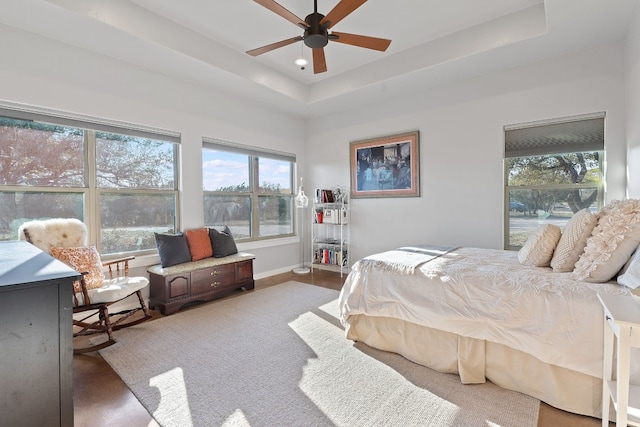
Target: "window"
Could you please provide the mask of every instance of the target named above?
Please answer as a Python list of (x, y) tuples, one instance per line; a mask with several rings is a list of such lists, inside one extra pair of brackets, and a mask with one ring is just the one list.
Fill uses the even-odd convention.
[(509, 127), (505, 128), (505, 180), (506, 184), (505, 199), (505, 249), (516, 249), (523, 246), (531, 232), (544, 224), (554, 224), (563, 228), (573, 214), (584, 208), (588, 208), (595, 212), (603, 205), (604, 114), (594, 116), (567, 119), (541, 124)]
[(293, 235), (293, 176), (295, 157), (291, 155), (273, 152), (269, 152), (231, 145), (217, 141), (204, 141), (203, 148), (204, 221), (206, 226), (220, 227), (228, 226), (237, 240), (255, 240)]
[(146, 132), (53, 117), (44, 117), (33, 113), (3, 110), (0, 122), (0, 240), (17, 239), (17, 228), (27, 220), (67, 217), (80, 219), (87, 224), (91, 243), (96, 245), (103, 255), (122, 253), (144, 253), (156, 250), (154, 233), (176, 229), (177, 183), (177, 152), (176, 136), (150, 134)]

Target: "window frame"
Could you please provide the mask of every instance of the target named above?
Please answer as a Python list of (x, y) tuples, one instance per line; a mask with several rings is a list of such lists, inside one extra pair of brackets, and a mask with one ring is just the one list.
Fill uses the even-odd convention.
[[(106, 120), (99, 118), (8, 103), (0, 103), (0, 116), (12, 119), (52, 124), (76, 128), (83, 131), (83, 157), (84, 177), (82, 186), (50, 186), (0, 185), (0, 191), (9, 192), (36, 193), (79, 193), (83, 195), (83, 221), (87, 227), (89, 244), (96, 246), (102, 256), (101, 240), (102, 222), (100, 207), (102, 194), (112, 193), (137, 194), (157, 194), (172, 195), (175, 203), (174, 229), (178, 229), (180, 222), (180, 193), (179, 188), (180, 166), (180, 133), (124, 122)], [(106, 188), (99, 188), (97, 184), (96, 133), (104, 132), (151, 139), (173, 144), (173, 189)], [(137, 251), (128, 251), (125, 255), (151, 255), (156, 253), (156, 248)], [(105, 259), (115, 258), (125, 253), (121, 252), (104, 254)]]
[[(294, 203), (294, 188), (297, 166), (295, 155), (278, 151), (242, 145), (210, 138), (202, 138), (202, 150), (222, 151), (235, 154), (247, 155), (249, 182), (249, 191), (237, 192), (206, 190), (203, 182), (203, 203), (208, 196), (219, 197), (229, 196), (234, 197), (249, 197), (250, 210), (249, 223), (249, 237), (234, 236), (238, 242), (257, 242), (292, 237), (296, 235), (296, 217)], [(260, 236), (260, 216), (259, 201), (266, 196), (285, 197), (289, 199), (289, 205), (291, 232), (283, 234)], [(274, 160), (286, 161), (290, 163), (289, 181), (291, 190), (288, 194), (270, 191), (262, 191), (260, 187), (260, 172), (259, 163), (260, 158), (266, 158)], [(220, 227), (220, 225), (208, 224), (205, 216), (204, 223), (206, 227)]]
[[(604, 205), (605, 171), (604, 165), (606, 164), (604, 145), (604, 113), (596, 113), (594, 114), (577, 116), (544, 121), (521, 125), (505, 126), (504, 130), (505, 140), (505, 150), (503, 158), (504, 187), (503, 208), (503, 249), (508, 250), (519, 250), (521, 246), (511, 245), (510, 209), (511, 191), (547, 191), (591, 189), (595, 188), (597, 192), (596, 202), (599, 210)], [(543, 183), (528, 185), (509, 185), (510, 159), (536, 157), (552, 157), (556, 155), (576, 154), (578, 153), (597, 153), (599, 174), (601, 178), (597, 183), (592, 182), (582, 183), (565, 183), (555, 184)], [(515, 152), (508, 153), (507, 146), (507, 132), (513, 130), (568, 124), (584, 120), (602, 120), (602, 141), (592, 140), (582, 144), (576, 143), (554, 147), (550, 144), (546, 150), (539, 147), (530, 152)]]

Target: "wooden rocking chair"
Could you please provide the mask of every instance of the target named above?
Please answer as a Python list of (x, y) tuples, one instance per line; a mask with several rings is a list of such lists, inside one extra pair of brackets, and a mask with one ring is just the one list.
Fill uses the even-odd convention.
[[(25, 240), (62, 261), (82, 274), (82, 279), (74, 284), (74, 333), (74, 354), (95, 351), (114, 344), (113, 331), (144, 322), (152, 317), (145, 303), (141, 291), (150, 283), (146, 277), (128, 277), (128, 263), (134, 256), (102, 262), (95, 246), (87, 246), (87, 229), (84, 223), (76, 219), (52, 219), (40, 221), (28, 221), (19, 228), (19, 239)], [(137, 295), (135, 307), (110, 314), (108, 307), (131, 296)], [(84, 338), (98, 334), (106, 334), (106, 340), (98, 342)], [(108, 280), (104, 274), (104, 268), (108, 268)]]

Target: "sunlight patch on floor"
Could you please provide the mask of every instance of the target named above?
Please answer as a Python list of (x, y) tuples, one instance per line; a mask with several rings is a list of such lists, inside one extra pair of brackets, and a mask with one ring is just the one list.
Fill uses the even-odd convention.
[(160, 395), (160, 402), (157, 409), (153, 413), (154, 416), (160, 413), (171, 413), (173, 418), (181, 420), (183, 423), (181, 427), (193, 427), (186, 385), (185, 384), (183, 370), (178, 367), (149, 379), (149, 386), (157, 388)]
[[(391, 367), (358, 351), (353, 352), (353, 343), (345, 338), (342, 330), (336, 335), (337, 325), (314, 313), (306, 312), (288, 324), (317, 356), (308, 359), (299, 382), (299, 388), (327, 418), (337, 425), (346, 425), (374, 423), (381, 420), (393, 420), (395, 415), (402, 417), (402, 412), (418, 405), (423, 405), (427, 402), (433, 403), (433, 410), (442, 413), (446, 426), (448, 421), (455, 422), (459, 406), (433, 395), (430, 391), (414, 385)], [(320, 310), (334, 317), (338, 317), (337, 302), (333, 301), (322, 306)]]
[(241, 409), (237, 409), (226, 419), (222, 425), (222, 427), (250, 427), (250, 423), (246, 418)]

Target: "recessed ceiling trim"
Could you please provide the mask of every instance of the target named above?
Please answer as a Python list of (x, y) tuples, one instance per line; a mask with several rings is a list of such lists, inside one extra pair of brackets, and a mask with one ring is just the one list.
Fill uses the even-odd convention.
[(455, 33), (397, 53), (375, 61), (376, 67), (366, 65), (318, 82), (311, 86), (309, 97), (309, 104), (340, 95), (364, 87), (440, 65), (543, 35), (547, 32), (544, 4), (539, 4)]
[(100, 0), (46, 0), (46, 1), (99, 22), (109, 27), (154, 45), (205, 63), (210, 66), (221, 69), (304, 103), (308, 100), (308, 90), (307, 86), (264, 65), (257, 63), (247, 56), (228, 47), (125, 0), (111, 0), (107, 2)]

